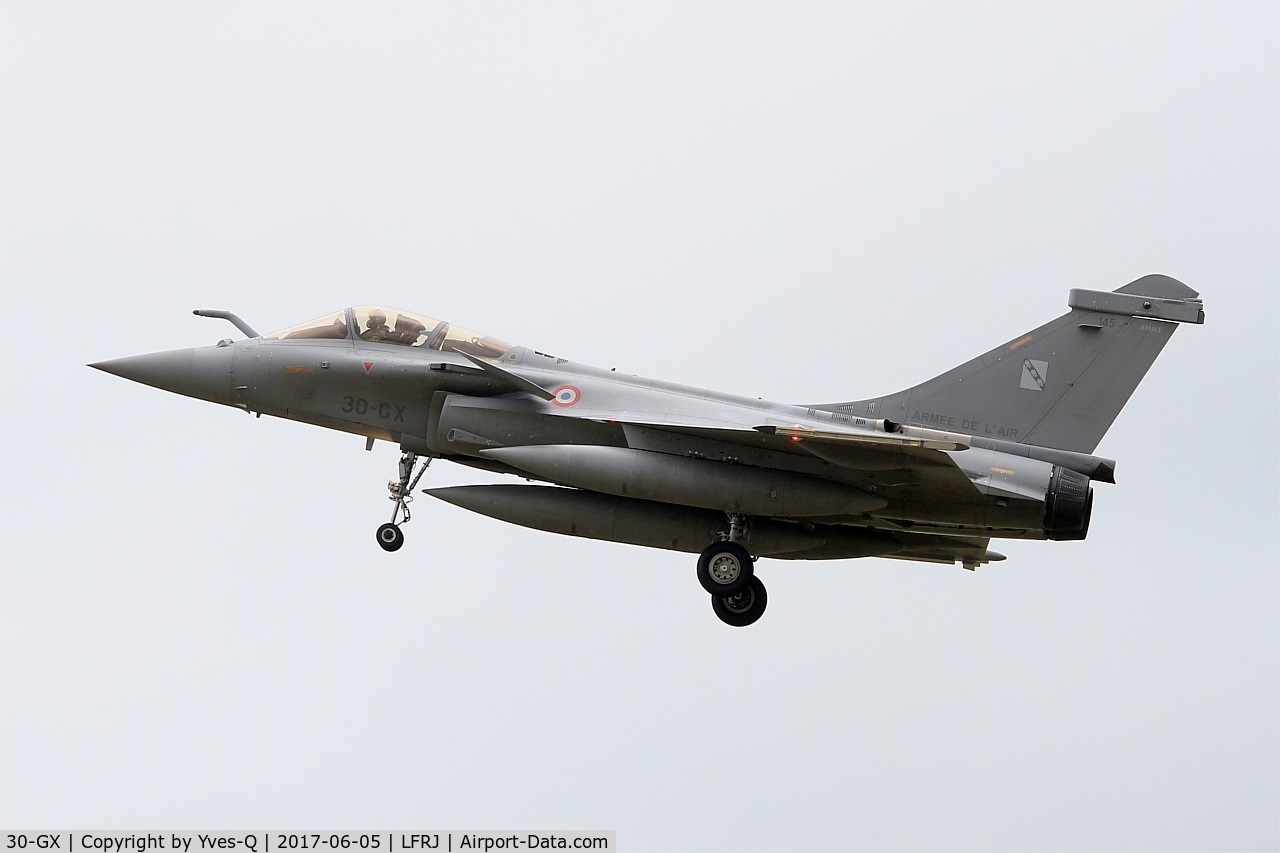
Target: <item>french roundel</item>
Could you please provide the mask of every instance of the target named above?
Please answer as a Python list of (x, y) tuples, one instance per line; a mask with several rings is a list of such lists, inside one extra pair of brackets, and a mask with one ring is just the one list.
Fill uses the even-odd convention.
[(570, 407), (576, 405), (579, 401), (581, 397), (581, 392), (577, 387), (570, 385), (563, 385), (553, 390), (553, 397), (551, 401), (554, 405), (561, 407)]

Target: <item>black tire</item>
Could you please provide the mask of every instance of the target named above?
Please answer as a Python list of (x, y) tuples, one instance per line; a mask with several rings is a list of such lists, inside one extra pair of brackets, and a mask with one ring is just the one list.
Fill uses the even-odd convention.
[(379, 527), (377, 533), (377, 540), (379, 545), (387, 552), (393, 552), (399, 550), (404, 543), (404, 534), (397, 525), (390, 523), (386, 523)]
[(735, 542), (723, 541), (714, 543), (706, 548), (699, 557), (697, 567), (697, 577), (704, 590), (714, 596), (728, 596), (743, 590), (753, 576), (753, 562), (750, 555), (745, 548)]
[(759, 620), (767, 606), (767, 594), (764, 586), (758, 577), (752, 576), (745, 589), (732, 596), (712, 596), (712, 607), (717, 617), (726, 624), (735, 627), (745, 627)]

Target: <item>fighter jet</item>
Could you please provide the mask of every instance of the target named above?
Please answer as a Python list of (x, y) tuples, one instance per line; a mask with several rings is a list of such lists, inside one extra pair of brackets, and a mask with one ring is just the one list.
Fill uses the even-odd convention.
[(1095, 482), (1114, 483), (1115, 462), (1092, 453), (1179, 324), (1205, 322), (1200, 294), (1171, 277), (1150, 274), (1112, 292), (1071, 289), (1066, 314), (917, 386), (899, 392), (849, 402), (786, 404), (616, 373), (509, 343), (421, 314), (374, 304), (344, 309), (264, 336), (227, 311), (197, 310), (196, 315), (229, 319), (248, 339), (98, 362), (89, 366), (150, 386), (244, 410), (342, 431), (399, 445), (399, 476), (387, 484), (394, 509), (375, 539), (388, 553), (402, 548), (412, 494), (431, 461), (443, 459), (526, 482), (424, 489), (426, 495), (490, 517), (543, 531), (698, 554), (696, 575), (717, 616), (731, 627), (753, 624), (764, 613), (768, 595), (755, 569), (757, 559), (807, 560), (879, 557), (960, 565), (970, 570), (1005, 557), (989, 548), (991, 539), (1080, 540), (1089, 532)]

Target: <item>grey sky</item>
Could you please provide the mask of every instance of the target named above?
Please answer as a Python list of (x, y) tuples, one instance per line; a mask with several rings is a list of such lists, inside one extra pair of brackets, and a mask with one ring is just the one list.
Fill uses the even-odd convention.
[[(0, 632), (0, 825), (37, 827), (616, 828), (623, 849), (1275, 849), (1280, 846), (1280, 647), (1277, 275), (1280, 270), (1280, 9), (1273, 3), (1159, 4), (456, 4), (3, 4), (0, 14), (0, 276), (8, 296)], [(189, 311), (225, 307), (268, 331), (350, 304), (382, 302), (428, 313), (578, 361), (790, 402), (855, 399), (912, 385), (1064, 311), (1070, 287), (1112, 289), (1151, 271), (1172, 274), (1204, 294), (1208, 324), (1180, 330), (1098, 450), (1119, 460), (1118, 486), (1100, 486), (1087, 542), (995, 544), (1010, 560), (974, 572), (886, 560), (762, 564), (771, 606), (758, 626), (735, 632), (714, 620), (689, 556), (538, 534), (418, 499), (405, 550), (386, 556), (374, 543), (397, 453), (347, 436), (186, 400), (84, 368), (88, 361), (213, 342), (235, 330)], [(442, 463), (427, 476), (433, 486), (487, 479)]]

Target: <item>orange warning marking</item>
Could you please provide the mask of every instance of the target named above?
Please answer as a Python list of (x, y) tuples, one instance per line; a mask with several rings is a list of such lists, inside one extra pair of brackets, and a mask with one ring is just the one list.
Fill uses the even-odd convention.
[(1033, 340), (1033, 336), (1028, 335), (1009, 345), (1010, 351), (1016, 350), (1029, 343)]

